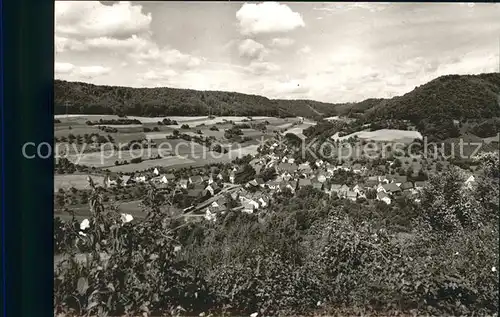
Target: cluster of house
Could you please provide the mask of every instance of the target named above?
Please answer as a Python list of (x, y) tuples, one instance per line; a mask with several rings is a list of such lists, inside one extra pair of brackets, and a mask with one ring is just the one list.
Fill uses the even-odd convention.
[[(240, 186), (236, 186), (231, 190), (228, 193), (233, 201), (239, 205), (231, 210), (239, 211), (251, 214), (257, 211), (263, 210), (270, 206), (271, 198), (268, 194), (260, 192), (250, 192)], [(213, 197), (216, 199), (210, 199), (204, 204), (205, 212), (204, 219), (215, 221), (217, 214), (224, 214), (229, 208), (227, 205), (227, 200), (225, 196), (219, 196)]]
[[(294, 159), (286, 156), (282, 157), (271, 154), (261, 155), (251, 160), (249, 164), (256, 172), (255, 177), (241, 186), (234, 184), (240, 170), (237, 166), (233, 166), (224, 176), (215, 169), (204, 175), (192, 175), (188, 177), (179, 179), (172, 173), (162, 173), (156, 168), (149, 172), (120, 176), (114, 173), (109, 173), (105, 178), (105, 186), (113, 186), (119, 183), (124, 186), (134, 183), (154, 182), (159, 188), (168, 187), (182, 189), (190, 197), (200, 202), (197, 206), (190, 206), (191, 209), (205, 211), (204, 217), (208, 220), (215, 220), (217, 214), (222, 213), (229, 209), (226, 194), (230, 195), (233, 201), (238, 203), (232, 209), (250, 213), (267, 208), (271, 203), (273, 194), (285, 191), (295, 192), (301, 188), (310, 186), (331, 196), (335, 195), (340, 198), (355, 201), (361, 199), (376, 199), (389, 205), (396, 197), (403, 196), (412, 197), (417, 200), (419, 191), (427, 184), (421, 181), (410, 182), (407, 176), (384, 174), (383, 169), (370, 168), (370, 173), (367, 167), (360, 163), (352, 164), (344, 163), (336, 166), (318, 159), (314, 164), (314, 168), (310, 163), (296, 164)], [(334, 175), (339, 171), (351, 172), (360, 176), (357, 183), (351, 186), (344, 183), (333, 181)], [(264, 181), (261, 172), (270, 169), (276, 177)], [(474, 183), (474, 177), (470, 176), (466, 182), (467, 187)], [(372, 175), (378, 173), (384, 175)]]
[(317, 169), (313, 170), (309, 163), (297, 165), (285, 158), (281, 162), (264, 165), (261, 160), (256, 160), (249, 162), (257, 171), (266, 168), (275, 168), (276, 178), (265, 182), (262, 178), (258, 177), (248, 182), (245, 186), (246, 188), (257, 187), (268, 189), (272, 192), (278, 192), (288, 189), (293, 193), (297, 190), (306, 186), (311, 186), (316, 189), (324, 192), (329, 195), (336, 195), (340, 198), (349, 199), (355, 201), (362, 198), (366, 198), (366, 192), (369, 190), (375, 190), (377, 194), (376, 199), (390, 204), (392, 200), (391, 197), (401, 194), (409, 195), (418, 193), (418, 190), (425, 186), (425, 182), (409, 182), (406, 176), (383, 175), (366, 177), (363, 181), (351, 187), (342, 183), (332, 183), (330, 180), (336, 171), (340, 170), (352, 172), (356, 174), (363, 175), (367, 170), (366, 166), (359, 164), (354, 164), (350, 166), (346, 164), (333, 166), (320, 160), (316, 162)]

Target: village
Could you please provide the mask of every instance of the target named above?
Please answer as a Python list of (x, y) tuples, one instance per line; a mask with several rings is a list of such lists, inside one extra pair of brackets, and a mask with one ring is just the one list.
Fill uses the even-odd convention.
[[(264, 212), (270, 208), (276, 195), (285, 194), (293, 195), (301, 189), (308, 187), (320, 192), (333, 199), (344, 199), (360, 203), (371, 203), (382, 202), (389, 206), (402, 199), (419, 203), (419, 193), (427, 185), (428, 174), (423, 170), (427, 167), (421, 163), (416, 163), (406, 158), (390, 158), (383, 164), (372, 161), (357, 162), (348, 160), (339, 165), (319, 159), (313, 163), (307, 162), (298, 164), (286, 146), (270, 139), (266, 144), (266, 150), (254, 155), (248, 155), (231, 163), (187, 168), (179, 170), (158, 166), (143, 172), (121, 173), (107, 172), (103, 184), (104, 188), (125, 187), (150, 183), (158, 189), (172, 194), (173, 199), (179, 210), (188, 215), (203, 216), (206, 220), (215, 221), (218, 214), (225, 214), (228, 210), (239, 211), (250, 214)], [(473, 186), (475, 179), (474, 174), (468, 170), (466, 185)], [(443, 161), (438, 163), (446, 168), (450, 166), (447, 162)], [(434, 173), (440, 173), (443, 168), (430, 170)]]

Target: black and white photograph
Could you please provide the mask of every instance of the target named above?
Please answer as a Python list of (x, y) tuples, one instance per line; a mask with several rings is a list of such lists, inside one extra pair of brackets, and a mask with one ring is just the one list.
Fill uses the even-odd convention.
[(54, 144), (26, 143), (22, 149), (25, 159), (43, 157), (47, 146), (54, 157), (53, 222), (54, 273), (53, 306), (55, 317), (268, 316), (498, 316), (499, 272), (500, 3), (343, 2), (55, 1), (54, 19)]

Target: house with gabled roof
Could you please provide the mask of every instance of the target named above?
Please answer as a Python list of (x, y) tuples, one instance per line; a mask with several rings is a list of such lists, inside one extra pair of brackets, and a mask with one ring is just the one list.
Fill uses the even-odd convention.
[(174, 174), (168, 173), (170, 174), (165, 174), (160, 177), (160, 182), (167, 184), (170, 183), (170, 182), (175, 180), (175, 178)]
[(189, 181), (186, 179), (181, 179), (178, 184), (179, 184), (179, 187), (186, 189), (187, 189)]
[(213, 173), (210, 173), (209, 178), (208, 176), (208, 180), (207, 182), (209, 185), (215, 182)]
[(379, 165), (375, 168), (380, 172), (385, 173), (386, 171), (386, 166), (384, 165)]
[(360, 185), (356, 184), (352, 189), (352, 191), (359, 195), (364, 193), (364, 191), (362, 187)]
[(347, 191), (345, 197), (347, 199), (349, 199), (353, 201), (356, 201), (357, 197), (357, 193), (353, 191)]
[(126, 186), (131, 184), (135, 182), (130, 175), (123, 175), (122, 178), (122, 186)]
[(218, 185), (216, 184), (218, 183), (211, 183), (213, 184), (209, 184), (205, 189), (206, 190), (210, 193), (211, 196), (214, 196), (220, 189)]
[(265, 186), (272, 190), (277, 190), (279, 187), (280, 182), (279, 182), (275, 180), (270, 180), (265, 183)]
[(378, 192), (377, 195), (377, 200), (385, 202), (387, 205), (391, 204), (391, 198), (386, 194), (388, 193), (382, 192)]
[(343, 184), (340, 189), (340, 193), (344, 193), (344, 194), (348, 191), (350, 190), (349, 186), (348, 186), (345, 184)]
[(328, 178), (325, 174), (325, 173), (321, 171), (316, 174), (314, 179), (319, 182), (322, 183), (324, 183), (327, 179)]
[(139, 174), (134, 175), (134, 178), (135, 182), (140, 183), (145, 183), (147, 181), (147, 177), (146, 174), (142, 173), (137, 173)]
[(338, 195), (339, 195), (339, 193), (341, 189), (342, 185), (338, 184), (332, 184), (330, 188), (329, 193), (331, 196), (334, 193)]
[[(290, 189), (289, 190), (293, 193), (295, 193), (296, 189), (297, 189), (298, 183), (296, 180), (290, 180), (290, 181), (282, 183), (283, 184), (279, 186), (284, 186), (284, 188)], [(284, 189), (282, 187), (280, 188)]]
[(398, 186), (402, 186), (400, 185), (407, 182), (407, 177), (406, 175), (400, 176), (402, 175), (396, 175), (395, 177), (394, 175), (393, 182)]
[(279, 174), (279, 178), (283, 180), (284, 181), (288, 181), (292, 178), (292, 174), (290, 174), (290, 173), (286, 171), (284, 172), (280, 175)]
[(251, 187), (259, 187), (259, 186), (258, 182), (254, 179), (248, 182), (246, 182), (248, 183), (244, 186), (248, 188)]
[(378, 180), (371, 180), (369, 179), (365, 181), (364, 186), (367, 189), (371, 189), (376, 188), (379, 183)]
[(309, 163), (303, 163), (299, 165), (297, 169), (298, 170), (302, 173), (307, 174), (311, 173), (312, 172), (312, 168), (310, 167)]
[(390, 184), (386, 184), (382, 185), (383, 188), (385, 193), (392, 194), (394, 194), (399, 192), (402, 190), (394, 183), (388, 183)]
[(240, 202), (243, 207), (243, 210), (241, 211), (248, 213), (252, 213), (260, 207), (259, 203), (251, 199), (244, 197), (240, 196)]
[(414, 187), (412, 182), (405, 182), (400, 185), (401, 190), (404, 191), (413, 189)]
[(204, 218), (208, 221), (216, 221), (216, 213), (212, 212), (211, 212), (210, 208), (207, 208), (205, 212)]
[(315, 162), (315, 164), (317, 167), (321, 167), (324, 163), (323, 160), (319, 159)]
[(416, 181), (414, 184), (414, 188), (418, 190), (423, 189), (425, 187), (427, 183), (424, 181)]
[(362, 164), (357, 163), (352, 166), (352, 171), (355, 173), (359, 174), (365, 171), (366, 169), (366, 167), (361, 165)]
[(474, 175), (470, 175), (465, 181), (464, 183), (467, 188), (472, 188), (474, 185), (476, 181), (475, 182), (475, 178)]
[(160, 174), (160, 170), (159, 172), (158, 168), (155, 167), (153, 171), (154, 175), (157, 176)]
[(258, 202), (262, 208), (268, 207), (269, 205), (269, 198), (265, 196), (263, 196), (258, 199)]
[(107, 188), (118, 185), (118, 183), (124, 182), (123, 181), (119, 174), (114, 172), (110, 172), (105, 175), (103, 183), (105, 188)]
[(287, 172), (291, 174), (293, 174), (298, 168), (299, 167), (295, 164), (287, 163), (280, 163), (277, 167), (278, 171), (281, 172)]

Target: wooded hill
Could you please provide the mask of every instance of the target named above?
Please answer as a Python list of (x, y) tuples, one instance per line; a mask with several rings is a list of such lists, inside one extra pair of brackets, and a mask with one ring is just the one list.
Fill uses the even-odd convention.
[(55, 80), (55, 114), (65, 114), (66, 112), (74, 114), (118, 114), (142, 116), (197, 115), (206, 115), (210, 113), (215, 115), (266, 116), (300, 116), (315, 118), (342, 115), (362, 117), (366, 120), (389, 119), (406, 119), (416, 123), (423, 120), (438, 121), (445, 119), (473, 119), (488, 118), (500, 116), (500, 73), (495, 73), (474, 75), (448, 75), (437, 78), (403, 95), (387, 99), (369, 99), (355, 103), (334, 104), (307, 100), (274, 100), (262, 96), (220, 91), (198, 91), (189, 89), (159, 88), (137, 88), (95, 85), (86, 83)]

